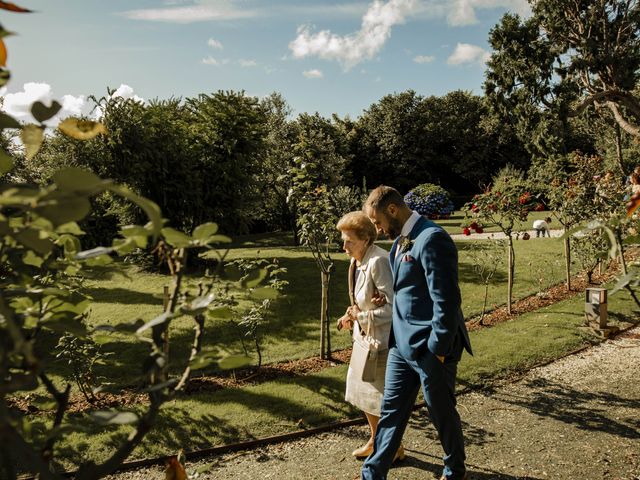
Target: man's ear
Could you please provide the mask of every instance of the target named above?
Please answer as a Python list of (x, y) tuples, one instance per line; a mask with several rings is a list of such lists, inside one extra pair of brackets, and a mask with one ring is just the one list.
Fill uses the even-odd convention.
[(394, 204), (392, 203), (387, 206), (387, 213), (393, 218), (395, 218), (399, 210), (397, 206), (397, 205)]

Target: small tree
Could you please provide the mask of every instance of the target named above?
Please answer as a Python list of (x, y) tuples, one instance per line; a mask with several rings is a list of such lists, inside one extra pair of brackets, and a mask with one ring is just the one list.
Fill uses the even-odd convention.
[(488, 243), (472, 242), (469, 246), (469, 255), (474, 273), (478, 276), (484, 285), (484, 294), (482, 311), (480, 316), (479, 325), (483, 325), (483, 320), (486, 312), (486, 308), (488, 299), (489, 285), (498, 270), (503, 264), (504, 258), (505, 242), (501, 240), (496, 240)]
[(472, 201), (466, 204), (463, 208), (466, 212), (466, 217), (472, 217), (465, 222), (465, 229), (467, 223), (480, 222), (485, 224), (489, 223), (496, 224), (507, 240), (507, 270), (508, 274), (507, 287), (507, 312), (511, 315), (512, 294), (515, 265), (515, 254), (513, 246), (513, 235), (516, 224), (527, 220), (529, 211), (533, 209), (535, 205), (532, 195), (528, 192), (528, 185), (521, 172), (510, 167), (504, 167), (495, 178), (493, 186), (481, 194), (475, 195)]

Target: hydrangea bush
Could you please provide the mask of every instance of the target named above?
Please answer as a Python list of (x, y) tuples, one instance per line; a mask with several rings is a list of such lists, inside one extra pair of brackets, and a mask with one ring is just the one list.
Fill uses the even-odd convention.
[(420, 214), (429, 218), (447, 218), (454, 210), (454, 205), (448, 192), (440, 186), (434, 184), (426, 183), (417, 186), (406, 194), (404, 199), (409, 208), (416, 211)]

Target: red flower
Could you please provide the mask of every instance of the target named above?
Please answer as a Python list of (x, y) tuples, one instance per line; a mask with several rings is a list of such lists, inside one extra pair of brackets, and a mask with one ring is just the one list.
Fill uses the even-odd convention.
[(477, 222), (475, 221), (474, 221), (468, 226), (472, 229), (477, 230), (478, 226)]
[(466, 236), (469, 236), (471, 234), (471, 230), (467, 227), (466, 226), (463, 230), (463, 234)]
[(526, 192), (519, 196), (519, 203), (522, 205), (524, 205), (530, 201), (531, 196), (529, 192)]
[(479, 208), (476, 204), (472, 204), (471, 209), (471, 211), (475, 213), (476, 212), (480, 209)]
[(483, 228), (479, 226), (476, 228), (476, 232), (480, 234), (483, 233)]

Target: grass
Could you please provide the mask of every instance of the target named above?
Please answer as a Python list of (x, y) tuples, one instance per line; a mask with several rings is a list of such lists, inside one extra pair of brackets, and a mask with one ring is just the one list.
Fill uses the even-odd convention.
[[(230, 251), (229, 258), (250, 257), (277, 258), (280, 264), (288, 269), (286, 278), (289, 282), (283, 297), (275, 301), (272, 317), (265, 327), (262, 343), (264, 364), (314, 356), (319, 350), (320, 276), (312, 257), (305, 249), (293, 247), (266, 247), (259, 250), (252, 248), (238, 248)], [(170, 283), (167, 276), (142, 272), (131, 266), (127, 271), (129, 277), (119, 276), (108, 279), (87, 281), (87, 291), (93, 298), (89, 322), (92, 326), (124, 323), (139, 318), (149, 320), (161, 313), (163, 286)], [(535, 239), (516, 242), (516, 280), (514, 288), (514, 299), (524, 297), (563, 280), (562, 257), (562, 243), (556, 239)], [(132, 337), (115, 336), (102, 347), (112, 354), (109, 368), (97, 366), (97, 373), (118, 384), (135, 384), (140, 373), (130, 365), (137, 365), (147, 356), (147, 346)], [(459, 271), (464, 313), (467, 318), (480, 314), (484, 299), (484, 287), (473, 270), (471, 249), (487, 248), (492, 244), (488, 241), (458, 242), (460, 258)], [(343, 314), (348, 302), (346, 280), (349, 261), (346, 255), (338, 253), (335, 257), (335, 271), (330, 284), (329, 311), (331, 322)], [(229, 320), (208, 321), (205, 332), (204, 345), (224, 346), (232, 352), (241, 352), (243, 331)], [(173, 320), (171, 327), (171, 352), (176, 371), (183, 366), (175, 363), (177, 358), (186, 358), (191, 347), (192, 335), (192, 322), (187, 318)], [(497, 272), (490, 285), (487, 305), (491, 308), (506, 303), (506, 271), (504, 266)], [(351, 343), (349, 336), (332, 329), (332, 349), (348, 348)], [(67, 367), (60, 361), (55, 377), (60, 384), (70, 373)], [(54, 346), (49, 344), (43, 348), (49, 349)]]
[[(277, 380), (257, 385), (180, 398), (163, 408), (159, 423), (136, 452), (133, 457), (161, 456), (181, 449), (190, 450), (293, 431), (305, 426), (311, 427), (349, 418), (357, 418), (361, 414), (345, 403), (343, 397), (346, 366), (340, 365), (302, 378)], [(521, 316), (517, 320), (470, 333), (475, 356), (465, 355), (459, 367), (459, 384), (463, 386), (483, 384), (489, 380), (522, 370), (541, 361), (556, 358), (597, 339), (584, 327), (582, 295)], [(83, 433), (76, 432), (60, 446), (69, 455), (65, 460), (67, 467), (80, 460), (79, 454), (71, 454), (71, 446), (80, 447), (84, 458), (103, 458), (118, 440), (128, 433), (128, 427), (96, 428), (83, 415), (75, 420), (89, 430)], [(627, 326), (629, 320), (638, 317), (630, 298), (620, 294), (610, 298), (609, 310), (621, 326)]]

